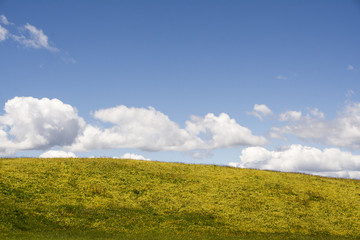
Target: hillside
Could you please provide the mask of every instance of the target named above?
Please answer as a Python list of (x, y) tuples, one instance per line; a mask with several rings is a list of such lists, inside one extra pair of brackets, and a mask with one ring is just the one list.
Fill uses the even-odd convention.
[(360, 239), (360, 180), (336, 179), (290, 173), (285, 173), (215, 166), (112, 159), (46, 159), (25, 158), (21, 159), (0, 159), (0, 239)]

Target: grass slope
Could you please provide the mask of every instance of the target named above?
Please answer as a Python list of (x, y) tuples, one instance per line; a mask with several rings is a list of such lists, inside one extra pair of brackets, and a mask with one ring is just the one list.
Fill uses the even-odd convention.
[(356, 180), (336, 179), (296, 174), (213, 166), (112, 159), (25, 159), (0, 159), (0, 239), (360, 239), (360, 181)]

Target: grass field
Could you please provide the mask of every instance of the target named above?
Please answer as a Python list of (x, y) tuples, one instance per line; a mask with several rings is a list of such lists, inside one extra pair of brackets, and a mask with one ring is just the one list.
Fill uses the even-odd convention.
[(160, 239), (305, 239), (360, 239), (360, 181), (356, 180), (327, 178), (300, 174), (264, 171), (215, 166), (112, 159), (46, 159), (25, 158), (21, 159), (0, 159), (0, 239)]

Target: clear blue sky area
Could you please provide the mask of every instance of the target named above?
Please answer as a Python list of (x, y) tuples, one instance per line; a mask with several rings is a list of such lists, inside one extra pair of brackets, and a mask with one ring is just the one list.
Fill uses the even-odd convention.
[[(80, 151), (57, 142), (43, 145), (35, 144), (22, 148), (13, 147), (14, 151), (3, 156), (36, 156), (51, 149), (59, 149), (74, 152), (78, 156), (102, 155), (119, 156), (126, 152), (136, 153), (152, 159), (167, 161), (171, 158), (175, 161), (222, 164), (226, 165), (230, 162), (240, 162), (239, 155), (245, 156), (243, 151), (253, 147), (273, 153), (285, 153), (284, 146), (298, 144), (324, 152), (325, 148), (335, 148), (356, 157), (360, 147), (360, 107), (356, 105), (359, 100), (360, 72), (360, 1), (318, 0), (311, 1), (295, 0), (261, 1), (170, 0), (158, 1), (133, 0), (123, 1), (0, 1), (0, 15), (5, 17), (0, 24), (0, 116), (6, 117), (5, 103), (17, 97), (31, 97), (40, 101), (44, 98), (56, 99), (77, 109), (77, 114), (88, 124), (105, 130), (118, 123), (94, 117), (96, 111), (124, 105), (128, 108), (134, 107), (138, 109), (152, 107), (178, 125), (179, 129), (185, 129), (191, 115), (203, 117), (212, 112), (215, 117), (224, 112), (239, 125), (250, 130), (254, 136), (263, 137), (267, 142), (226, 143), (221, 142), (214, 132), (219, 126), (198, 135), (201, 139), (211, 136), (215, 142), (212, 146), (175, 149), (129, 146), (97, 143), (96, 147)], [(0, 119), (0, 129), (7, 133), (6, 140), (10, 145), (21, 142), (21, 134), (14, 135), (16, 125)], [(326, 131), (334, 131), (334, 140), (325, 140)], [(198, 151), (207, 152), (199, 159), (193, 158), (191, 154)], [(360, 171), (356, 159), (354, 167), (340, 171)], [(235, 132), (226, 128), (220, 132)], [(296, 115), (294, 111), (301, 112), (301, 117)], [(255, 104), (265, 106), (256, 109)], [(344, 125), (349, 124), (349, 128), (344, 130)]]

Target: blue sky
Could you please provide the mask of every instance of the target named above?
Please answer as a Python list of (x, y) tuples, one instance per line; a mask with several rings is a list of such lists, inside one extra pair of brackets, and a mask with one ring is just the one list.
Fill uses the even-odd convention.
[[(360, 1), (177, 1), (0, 1), (0, 125), (0, 156), (37, 156), (50, 150), (63, 151), (80, 157), (93, 156), (122, 156), (126, 153), (138, 154), (153, 160), (227, 165), (232, 161), (232, 166), (306, 172), (324, 175), (360, 178), (360, 113), (359, 96), (360, 66)], [(331, 160), (326, 149), (336, 150), (346, 160)], [(300, 158), (291, 157), (295, 151)]]

